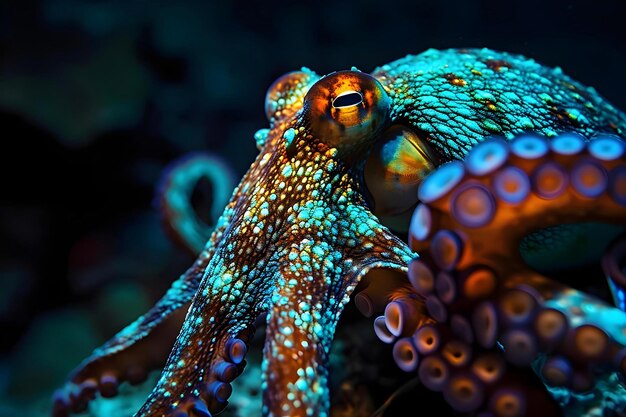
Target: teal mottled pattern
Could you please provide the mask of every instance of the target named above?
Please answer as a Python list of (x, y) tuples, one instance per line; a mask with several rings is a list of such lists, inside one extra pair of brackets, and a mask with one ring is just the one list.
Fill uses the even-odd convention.
[(551, 137), (565, 131), (581, 133), (589, 138), (602, 132), (623, 136), (626, 132), (626, 116), (601, 97), (593, 88), (584, 86), (567, 76), (559, 67), (549, 68), (523, 56), (486, 49), (461, 49), (439, 50), (430, 49), (418, 55), (410, 55), (376, 69), (373, 74), (387, 90), (393, 101), (392, 118), (399, 121), (404, 120), (425, 133), (444, 159), (462, 158), (471, 148), (487, 136), (496, 135), (508, 138), (523, 132), (532, 132)]

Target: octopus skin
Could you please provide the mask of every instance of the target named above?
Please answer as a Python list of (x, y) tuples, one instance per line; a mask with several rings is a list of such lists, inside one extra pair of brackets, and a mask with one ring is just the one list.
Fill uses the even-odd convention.
[(95, 395), (114, 396), (121, 382), (139, 383), (150, 369), (163, 369), (159, 382), (136, 416), (211, 416), (225, 409), (232, 390), (230, 383), (245, 369), (245, 357), (256, 319), (264, 316), (267, 323), (263, 356), (263, 416), (329, 416), (330, 393), (327, 387), (329, 351), (339, 317), (357, 285), (364, 290), (353, 296), (358, 308), (367, 316), (385, 312), (374, 320), (374, 331), (384, 342), (393, 343), (394, 358), (402, 370), (416, 372), (425, 387), (440, 392), (455, 411), (500, 416), (530, 415), (541, 409), (546, 416), (564, 412), (556, 389), (577, 395), (607, 383), (621, 387), (626, 369), (623, 257), (626, 251), (620, 238), (606, 251), (602, 261), (616, 306), (543, 275), (520, 255), (520, 244), (530, 241), (543, 256), (540, 266), (562, 267), (570, 259), (550, 259), (553, 243), (574, 241), (589, 230), (574, 223), (605, 222), (613, 225), (611, 238), (626, 225), (626, 161), (623, 138), (626, 131), (626, 116), (593, 91), (556, 70), (521, 56), (484, 49), (431, 50), (384, 65), (369, 75), (354, 69), (320, 76), (307, 69), (283, 75), (268, 90), (265, 108), (270, 126), (254, 135), (260, 153), (235, 190), (198, 258), (153, 308), (98, 349), (71, 374), (68, 382), (54, 397), (53, 416), (59, 417), (84, 410)]

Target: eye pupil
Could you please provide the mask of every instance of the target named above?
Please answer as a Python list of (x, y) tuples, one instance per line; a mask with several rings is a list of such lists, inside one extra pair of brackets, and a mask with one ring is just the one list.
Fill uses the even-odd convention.
[(359, 92), (353, 91), (347, 91), (342, 93), (333, 100), (332, 105), (335, 108), (341, 108), (355, 106), (359, 104), (363, 101), (363, 96)]

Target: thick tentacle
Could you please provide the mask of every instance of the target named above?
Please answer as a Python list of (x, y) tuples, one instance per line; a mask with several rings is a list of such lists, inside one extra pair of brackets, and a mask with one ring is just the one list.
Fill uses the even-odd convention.
[[(198, 254), (203, 250), (213, 231), (213, 222), (217, 221), (228, 201), (235, 186), (234, 176), (229, 166), (216, 156), (205, 152), (195, 152), (184, 156), (173, 162), (165, 172), (158, 186), (157, 204), (160, 210), (165, 228), (175, 241), (179, 243), (193, 254)], [(210, 208), (204, 211), (210, 218), (204, 220), (200, 218), (192, 204), (192, 198), (195, 189), (201, 181), (207, 181), (210, 186)]]
[(272, 289), (272, 267), (262, 253), (251, 254), (248, 258), (234, 257), (235, 253), (252, 245), (267, 245), (264, 237), (256, 236), (253, 242), (237, 239), (237, 229), (244, 227), (238, 214), (232, 239), (226, 238), (219, 244), (213, 257), (205, 269), (198, 291), (193, 299), (183, 325), (157, 385), (144, 405), (136, 415), (141, 416), (173, 415), (182, 416), (191, 414), (204, 416), (219, 412), (227, 405), (232, 389), (230, 384), (243, 370), (248, 341), (254, 331), (253, 321), (267, 308), (267, 301)]
[(53, 399), (53, 416), (58, 417), (85, 410), (89, 401), (99, 392), (107, 398), (116, 395), (119, 384), (125, 381), (137, 384), (144, 379), (149, 371), (163, 366), (180, 329), (191, 300), (197, 291), (206, 267), (213, 256), (216, 244), (222, 237), (232, 215), (232, 204), (227, 207), (219, 221), (211, 238), (192, 266), (177, 280), (160, 300), (145, 314), (129, 325), (96, 350), (73, 371), (66, 386), (55, 392)]
[[(407, 263), (413, 256), (409, 249), (385, 228), (367, 210), (355, 207), (354, 211), (350, 211), (349, 220), (342, 220), (334, 224), (329, 223), (328, 236), (334, 237), (333, 242), (329, 243), (312, 237), (300, 239), (298, 244), (293, 243), (286, 255), (290, 262), (283, 267), (272, 296), (264, 352), (264, 401), (263, 416), (327, 416), (329, 409), (329, 396), (327, 384), (329, 351), (339, 317), (353, 290), (364, 275), (373, 268), (389, 269), (405, 273)], [(344, 252), (336, 250), (337, 246), (350, 248)]]
[[(503, 357), (513, 366), (528, 366), (540, 356), (544, 358), (540, 374), (546, 385), (563, 387), (575, 393), (593, 390), (598, 380), (608, 381), (612, 372), (623, 374), (625, 313), (601, 301), (535, 272), (524, 263), (519, 252), (519, 243), (523, 237), (537, 230), (563, 223), (601, 221), (618, 225), (626, 224), (626, 212), (623, 201), (626, 160), (623, 142), (614, 137), (604, 137), (588, 143), (577, 137), (564, 135), (548, 142), (541, 138), (525, 136), (514, 140), (510, 146), (492, 142), (480, 145), (468, 155), (465, 162), (450, 163), (426, 179), (420, 189), (421, 204), (416, 211), (410, 235), (412, 249), (424, 255), (410, 267), (410, 279), (425, 302), (429, 314), (438, 322), (448, 324), (456, 336), (466, 343), (478, 344), (479, 349), (501, 348)], [(471, 409), (478, 409), (488, 403), (487, 399), (473, 403)], [(537, 399), (526, 397), (523, 404), (530, 404)]]

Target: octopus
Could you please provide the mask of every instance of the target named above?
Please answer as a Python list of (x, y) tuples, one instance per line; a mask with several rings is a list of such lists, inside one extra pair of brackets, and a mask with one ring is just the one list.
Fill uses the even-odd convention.
[[(220, 413), (227, 406), (234, 380), (244, 371), (246, 354), (258, 319), (265, 322), (261, 388), (263, 416), (330, 416), (329, 351), (342, 310), (351, 299), (362, 314), (373, 319), (373, 330), (382, 342), (391, 344), (394, 360), (403, 371), (415, 374), (426, 388), (440, 394), (454, 411), (473, 415), (507, 417), (534, 415), (557, 416), (582, 403), (589, 414), (624, 412), (626, 365), (626, 239), (622, 234), (626, 225), (626, 116), (591, 89), (565, 75), (560, 68), (548, 68), (526, 57), (485, 49), (450, 49), (410, 55), (366, 73), (354, 68), (321, 76), (306, 68), (284, 75), (270, 86), (264, 103), (269, 127), (255, 133), (258, 156), (233, 192), (206, 243), (199, 246), (198, 237), (187, 240), (199, 256), (152, 308), (92, 353), (70, 376), (67, 384), (53, 395), (53, 417), (84, 411), (94, 396), (113, 397), (122, 382), (140, 383), (151, 369), (163, 369), (158, 382), (136, 416), (206, 417)], [(591, 262), (598, 266), (609, 297), (585, 292), (583, 284), (599, 286), (595, 271), (584, 266)], [(601, 394), (616, 393), (612, 400)]]

